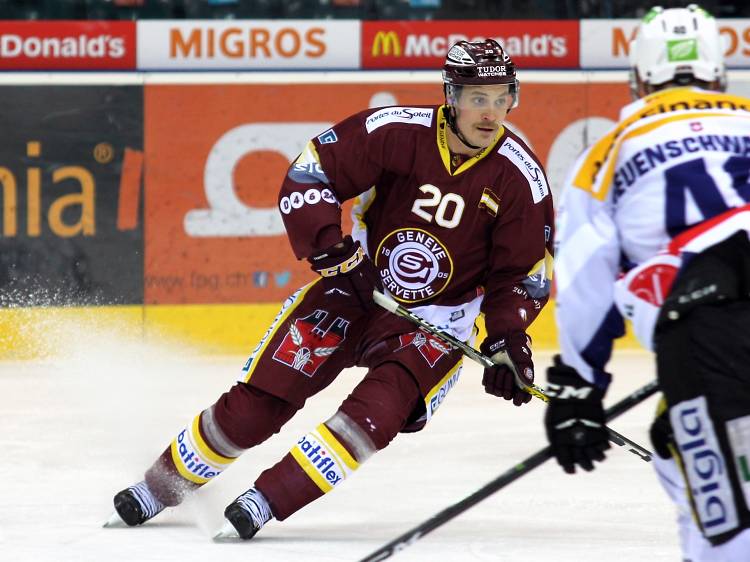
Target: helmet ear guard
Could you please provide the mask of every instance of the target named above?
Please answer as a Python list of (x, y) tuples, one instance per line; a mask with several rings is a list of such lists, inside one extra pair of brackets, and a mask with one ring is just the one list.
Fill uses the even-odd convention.
[(724, 46), (715, 19), (707, 12), (693, 3), (685, 8), (664, 9), (659, 6), (652, 8), (641, 21), (635, 38), (630, 44), (630, 89), (635, 99), (642, 96), (641, 83), (648, 90), (654, 90), (669, 84), (684, 86), (693, 85), (708, 87), (715, 82), (721, 90), (726, 89), (726, 74), (723, 54)]

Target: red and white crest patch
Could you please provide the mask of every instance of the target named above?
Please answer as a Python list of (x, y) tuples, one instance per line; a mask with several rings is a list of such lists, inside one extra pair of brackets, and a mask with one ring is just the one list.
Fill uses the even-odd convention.
[(274, 360), (281, 362), (299, 371), (307, 376), (312, 377), (321, 365), (332, 355), (345, 339), (348, 326), (350, 322), (340, 317), (336, 318), (326, 329), (322, 325), (329, 313), (319, 309), (303, 318), (294, 319), (290, 324), (288, 333), (273, 355)]
[(400, 350), (410, 345), (414, 345), (430, 366), (434, 367), (440, 358), (450, 353), (449, 346), (430, 334), (421, 330), (417, 331), (399, 336), (400, 346), (396, 351)]
[(656, 306), (661, 306), (669, 292), (678, 272), (678, 268), (671, 264), (662, 264), (661, 263), (646, 266), (633, 275), (627, 286), (628, 291), (638, 298)]

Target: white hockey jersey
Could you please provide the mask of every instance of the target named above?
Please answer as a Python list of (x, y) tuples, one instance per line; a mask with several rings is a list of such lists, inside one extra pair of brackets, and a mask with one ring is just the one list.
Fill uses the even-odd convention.
[[(624, 274), (665, 250), (670, 240), (694, 225), (750, 202), (750, 99), (692, 88), (674, 88), (655, 93), (623, 108), (618, 125), (582, 155), (569, 175), (558, 211), (556, 241), (557, 322), (563, 360), (588, 380), (606, 387), (609, 377), (603, 370), (611, 354), (613, 340), (624, 333), (623, 308), (638, 328), (639, 336), (649, 348), (653, 317), (643, 322), (636, 316), (639, 309), (623, 298), (624, 280), (616, 291), (616, 282)], [(679, 256), (661, 258), (665, 268), (679, 268)], [(744, 220), (748, 220), (750, 213), (743, 213)]]

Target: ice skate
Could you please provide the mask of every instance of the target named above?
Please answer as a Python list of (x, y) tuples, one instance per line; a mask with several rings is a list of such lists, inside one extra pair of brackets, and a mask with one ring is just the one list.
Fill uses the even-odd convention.
[(213, 536), (215, 541), (231, 540), (239, 538), (245, 540), (251, 539), (273, 516), (267, 501), (263, 495), (256, 489), (252, 488), (240, 496), (225, 509), (224, 515), (227, 520), (219, 531)]
[(140, 525), (152, 518), (162, 511), (166, 507), (153, 496), (146, 483), (142, 481), (116, 494), (114, 498), (114, 503), (115, 511), (105, 523), (103, 527), (130, 526), (135, 526)]

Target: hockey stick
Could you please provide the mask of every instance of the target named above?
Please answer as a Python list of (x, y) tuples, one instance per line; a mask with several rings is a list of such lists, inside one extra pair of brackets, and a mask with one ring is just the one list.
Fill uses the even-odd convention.
[[(404, 318), (419, 326), (453, 348), (459, 349), (468, 357), (484, 367), (491, 367), (496, 365), (491, 359), (471, 346), (438, 328), (402, 306), (389, 297), (377, 291), (373, 291), (374, 301), (383, 308), (396, 315)], [(527, 385), (521, 380), (512, 362), (505, 352), (501, 352), (504, 356), (500, 363), (509, 367), (514, 374), (518, 386), (534, 396), (548, 402), (548, 398), (541, 388), (533, 384)]]
[[(497, 365), (491, 359), (471, 346), (438, 328), (402, 306), (392, 299), (377, 291), (373, 291), (373, 298), (377, 304), (396, 315), (403, 317), (412, 322), (450, 346), (460, 350), (468, 357), (484, 367), (491, 367)], [(619, 446), (628, 448), (627, 450), (647, 462), (651, 461), (652, 453), (648, 450), (610, 428), (606, 426), (610, 441)], [(514, 373), (516, 382), (518, 386), (533, 396), (549, 403), (549, 398), (540, 387), (532, 384), (528, 385), (524, 383), (518, 374), (513, 363), (504, 350), (502, 358), (498, 364), (504, 364)]]
[[(501, 489), (542, 464), (553, 456), (551, 447), (547, 446), (511, 468), (469, 496), (438, 513), (380, 548), (361, 560), (360, 562), (375, 562), (386, 559), (410, 546), (426, 535), (448, 522)], [(610, 421), (648, 398), (658, 390), (658, 385), (655, 379), (605, 410), (605, 420)]]

